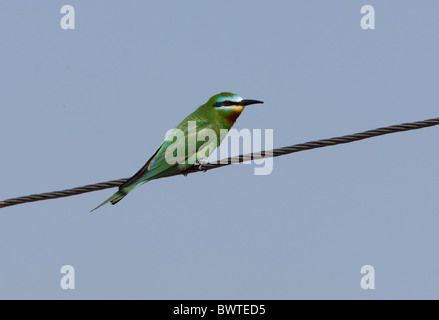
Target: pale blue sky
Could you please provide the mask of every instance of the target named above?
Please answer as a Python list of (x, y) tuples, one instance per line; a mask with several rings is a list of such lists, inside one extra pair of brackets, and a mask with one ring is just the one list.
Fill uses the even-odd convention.
[[(274, 128), (274, 143), (277, 147), (439, 116), (437, 89), (439, 69), (438, 1), (97, 1), (42, 2), (30, 1), (0, 1), (0, 80), (1, 140), (0, 193), (1, 199), (127, 177), (135, 173), (154, 152), (167, 131), (215, 93), (229, 90), (247, 98), (264, 100), (266, 104), (246, 109), (235, 128)], [(238, 165), (195, 175), (160, 180), (143, 185), (116, 206), (105, 206), (93, 215), (89, 211), (113, 193), (112, 189), (64, 199), (27, 204), (0, 210), (0, 298), (30, 298), (259, 299), (336, 298), (369, 299), (392, 298), (439, 298), (439, 206), (439, 128), (430, 128), (276, 158), (271, 176), (254, 176), (252, 166)], [(72, 264), (76, 270), (76, 291), (64, 291), (59, 287), (61, 265)], [(376, 31), (360, 29), (360, 7), (366, 3), (376, 6)], [(362, 291), (360, 267), (369, 263), (376, 268), (376, 291)], [(76, 11), (76, 30), (61, 30), (61, 5), (72, 4)]]

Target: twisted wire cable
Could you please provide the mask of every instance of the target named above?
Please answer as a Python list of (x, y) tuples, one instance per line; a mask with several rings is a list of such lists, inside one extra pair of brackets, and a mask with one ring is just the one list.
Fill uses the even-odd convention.
[[(161, 177), (163, 178), (182, 174), (185, 175), (197, 172), (206, 171), (233, 164), (272, 157), (276, 157), (298, 152), (319, 148), (344, 144), (380, 136), (394, 133), (420, 129), (439, 125), (439, 118), (427, 119), (429, 120), (400, 124), (366, 131), (354, 134), (308, 142), (261, 152), (247, 154), (220, 160), (216, 162), (208, 163), (201, 166), (195, 165), (182, 172), (177, 172)], [(32, 202), (67, 197), (100, 190), (117, 187), (127, 181), (128, 178), (123, 179), (108, 181), (65, 190), (31, 195), (9, 199), (0, 202), (0, 208), (2, 208)]]

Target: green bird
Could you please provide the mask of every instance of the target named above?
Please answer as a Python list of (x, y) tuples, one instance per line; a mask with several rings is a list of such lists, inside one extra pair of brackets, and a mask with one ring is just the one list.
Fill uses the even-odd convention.
[[(228, 92), (223, 92), (212, 97), (183, 120), (177, 127), (173, 129), (173, 132), (180, 132), (184, 135), (184, 139), (168, 139), (167, 136), (158, 149), (140, 170), (126, 182), (122, 184), (117, 192), (92, 211), (108, 203), (115, 204), (121, 200), (130, 192), (141, 185), (149, 181), (177, 171), (181, 172), (192, 166), (196, 161), (202, 165), (202, 161), (208, 158), (214, 149), (220, 145), (225, 136), (224, 130), (229, 131), (246, 106), (264, 102), (257, 100), (246, 100), (235, 94)], [(215, 138), (209, 143), (196, 139), (201, 132), (206, 132), (206, 130), (215, 133)], [(170, 155), (174, 155), (177, 150), (184, 150), (184, 155), (177, 159), (179, 161), (169, 162)], [(191, 148), (189, 146), (191, 140), (195, 141), (195, 145)]]

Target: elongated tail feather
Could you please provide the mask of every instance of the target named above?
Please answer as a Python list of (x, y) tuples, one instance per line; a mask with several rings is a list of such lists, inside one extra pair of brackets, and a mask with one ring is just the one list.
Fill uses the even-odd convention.
[(110, 202), (113, 205), (117, 203), (125, 197), (132, 189), (128, 188), (125, 188), (120, 190), (113, 195), (97, 207), (90, 212), (92, 212), (104, 205)]

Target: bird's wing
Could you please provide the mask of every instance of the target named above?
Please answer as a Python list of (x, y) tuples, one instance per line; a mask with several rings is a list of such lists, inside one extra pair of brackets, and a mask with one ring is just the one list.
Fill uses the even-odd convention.
[(121, 185), (119, 186), (119, 190), (121, 190), (133, 184), (137, 181), (141, 179), (142, 177), (143, 176), (148, 173), (148, 169), (150, 164), (154, 159), (162, 147), (164, 145), (162, 144), (153, 155), (140, 170), (127, 181)]
[[(165, 139), (157, 150), (141, 169), (130, 179), (119, 187), (119, 190), (135, 184), (140, 184), (152, 179), (162, 176), (177, 169), (178, 164), (169, 164), (166, 158), (166, 151), (171, 152), (183, 147), (185, 151), (185, 162), (186, 164), (188, 159), (192, 158), (196, 152), (191, 152), (188, 154), (186, 141), (190, 141), (190, 139), (196, 139), (196, 133), (205, 128), (210, 128), (210, 123), (207, 122), (197, 121), (196, 131), (186, 126), (181, 128), (186, 137), (186, 139), (174, 141)], [(204, 142), (197, 142), (197, 150)]]

